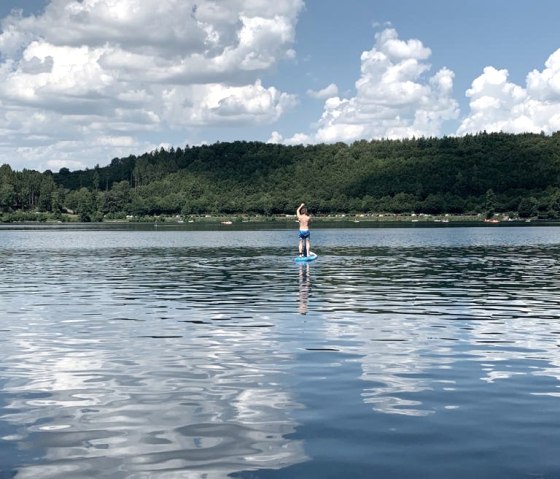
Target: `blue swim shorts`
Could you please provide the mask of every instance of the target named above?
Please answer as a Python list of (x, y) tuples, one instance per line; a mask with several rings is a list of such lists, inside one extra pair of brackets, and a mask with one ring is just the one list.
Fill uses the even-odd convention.
[(310, 238), (310, 231), (308, 230), (299, 230), (299, 238), (301, 239), (305, 239)]

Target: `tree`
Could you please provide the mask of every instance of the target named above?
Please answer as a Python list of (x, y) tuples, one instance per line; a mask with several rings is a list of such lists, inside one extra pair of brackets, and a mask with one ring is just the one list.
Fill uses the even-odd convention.
[(80, 221), (85, 222), (91, 222), (93, 219), (95, 211), (95, 200), (93, 195), (87, 188), (83, 187), (78, 191), (77, 200), (77, 211), (79, 215)]
[(63, 208), (64, 200), (65, 196), (63, 188), (60, 187), (51, 193), (51, 210), (54, 214), (56, 218), (60, 218)]
[(94, 191), (99, 191), (100, 181), (99, 166), (97, 165), (92, 177), (92, 186)]
[(4, 184), (0, 184), (0, 212), (9, 212), (12, 208), (14, 204), (15, 198), (15, 191), (13, 185), (6, 183), (2, 183)]
[(518, 213), (521, 218), (528, 218), (536, 216), (538, 208), (538, 201), (533, 197), (524, 197), (520, 202), (518, 209)]
[(485, 215), (487, 219), (489, 219), (493, 217), (495, 213), (496, 199), (494, 192), (492, 189), (488, 189), (485, 195)]
[(53, 193), (57, 188), (52, 176), (52, 174), (44, 173), (40, 185), (39, 193), (38, 206), (39, 211), (49, 212), (52, 211), (52, 197)]
[(431, 194), (422, 202), (421, 206), (422, 210), (426, 213), (433, 214), (440, 214), (446, 211), (446, 205), (444, 197), (439, 194)]
[(121, 181), (113, 185), (112, 189), (104, 194), (102, 209), (104, 213), (110, 213), (125, 212), (130, 204), (130, 184), (126, 181)]
[(560, 217), (560, 190), (554, 189), (549, 195), (546, 202), (546, 213), (548, 218), (556, 218)]
[(392, 212), (397, 213), (413, 212), (416, 208), (417, 204), (417, 200), (415, 196), (411, 194), (403, 193), (398, 193), (392, 198), (390, 207)]

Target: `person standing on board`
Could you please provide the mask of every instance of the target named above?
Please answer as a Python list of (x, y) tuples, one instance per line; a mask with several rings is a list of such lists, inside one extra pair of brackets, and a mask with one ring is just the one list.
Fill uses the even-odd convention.
[(299, 257), (308, 256), (310, 249), (310, 234), (309, 227), (310, 217), (308, 213), (307, 209), (304, 203), (303, 203), (297, 208), (296, 212), (297, 218), (299, 222)]

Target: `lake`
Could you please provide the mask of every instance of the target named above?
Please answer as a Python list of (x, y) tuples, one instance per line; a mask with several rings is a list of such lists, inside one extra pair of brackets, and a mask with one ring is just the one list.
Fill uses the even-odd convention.
[(318, 260), (305, 266), (293, 263), (298, 233), (284, 229), (238, 229), (219, 226), (209, 230), (147, 227), (139, 228), (0, 228), (0, 478), (164, 478), (361, 478), (500, 479), (560, 477), (560, 227), (324, 228), (312, 230), (312, 250), (319, 254)]

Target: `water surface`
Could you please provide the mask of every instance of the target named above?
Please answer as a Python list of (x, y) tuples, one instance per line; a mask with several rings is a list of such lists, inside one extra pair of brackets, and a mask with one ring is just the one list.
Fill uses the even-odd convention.
[(0, 477), (33, 478), (304, 478), (377, 477), (484, 478), (559, 477), (560, 412), (560, 267), (560, 227), (473, 228), (316, 229), (312, 234), (312, 247), (321, 257), (309, 265), (293, 264), (296, 235), (289, 230), (216, 231), (36, 230), (0, 229)]

